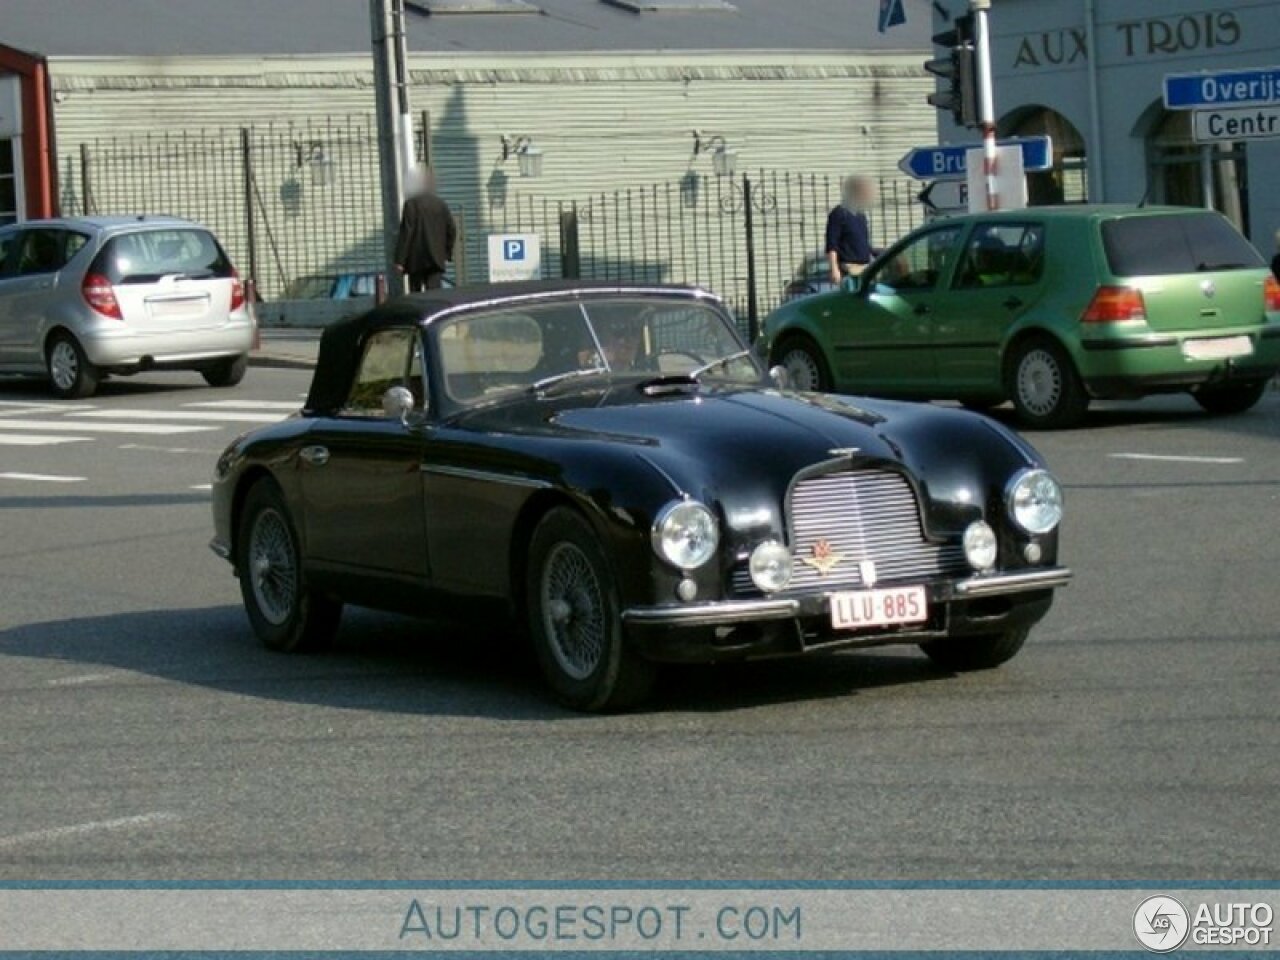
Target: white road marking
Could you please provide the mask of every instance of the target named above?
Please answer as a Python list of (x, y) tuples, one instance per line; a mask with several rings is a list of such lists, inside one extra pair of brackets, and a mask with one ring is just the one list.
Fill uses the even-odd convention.
[(1178, 462), (1208, 464), (1237, 464), (1245, 462), (1244, 458), (1182, 455), (1166, 455), (1135, 453), (1111, 453), (1110, 457), (1116, 459), (1163, 462)]
[(91, 439), (87, 437), (63, 436), (55, 436), (35, 434), (10, 434), (0, 433), (0, 446), (35, 446), (61, 444), (83, 441)]
[(159, 435), (166, 435), (213, 431), (218, 428), (211, 426), (200, 426), (180, 424), (114, 423), (104, 423), (82, 420), (67, 419), (58, 420), (3, 420), (4, 430), (49, 431), (72, 433), (92, 432)]
[(6, 848), (29, 843), (36, 843), (86, 835), (97, 832), (125, 829), (163, 824), (177, 821), (181, 819), (177, 814), (165, 810), (150, 813), (44, 829), (0, 837), (0, 848)]
[(219, 400), (187, 403), (180, 405), (185, 408), (219, 409), (230, 410), (240, 409), (249, 410), (277, 410), (285, 412), (292, 412), (301, 408), (298, 402)]
[(124, 420), (154, 420), (244, 422), (255, 423), (274, 423), (283, 419), (279, 414), (273, 413), (194, 411), (195, 410), (172, 410), (114, 409), (112, 410), (96, 410), (70, 414), (68, 418), (81, 422), (86, 418)]
[(59, 678), (48, 681), (48, 686), (56, 687), (67, 686), (75, 686), (92, 683), (104, 680), (112, 679), (114, 675), (107, 673), (91, 673)]
[(36, 413), (85, 411), (95, 409), (95, 405), (38, 403), (11, 401), (0, 401), (0, 416), (17, 415)]
[(172, 454), (193, 454), (211, 456), (217, 456), (223, 451), (216, 449), (178, 447), (169, 447), (149, 444), (128, 443), (119, 445), (118, 449), (122, 450), (160, 452)]
[(71, 483), (82, 482), (87, 478), (79, 476), (9, 472), (0, 472), (0, 479), (52, 483)]

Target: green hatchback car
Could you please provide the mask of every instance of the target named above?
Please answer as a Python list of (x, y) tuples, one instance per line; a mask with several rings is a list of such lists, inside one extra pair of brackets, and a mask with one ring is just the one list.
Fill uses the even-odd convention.
[(1208, 210), (1114, 206), (1060, 206), (949, 218), (920, 228), (886, 251), (844, 289), (789, 302), (766, 318), (758, 350), (784, 369), (795, 389), (928, 399), (955, 399), (979, 410), (1012, 401), (1022, 422), (1040, 428), (1066, 427), (1081, 421), (1092, 398), (1131, 399), (1154, 393), (1188, 391), (1211, 413), (1240, 413), (1256, 404), (1280, 365), (1280, 287), (1255, 249), (1225, 218)]

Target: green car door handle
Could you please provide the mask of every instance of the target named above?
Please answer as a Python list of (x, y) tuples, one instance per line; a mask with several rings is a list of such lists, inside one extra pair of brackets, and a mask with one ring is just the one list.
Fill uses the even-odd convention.
[(1013, 310), (1017, 309), (1023, 305), (1023, 301), (1019, 298), (1015, 297), (1011, 297), (1003, 302), (1003, 306), (1009, 310)]

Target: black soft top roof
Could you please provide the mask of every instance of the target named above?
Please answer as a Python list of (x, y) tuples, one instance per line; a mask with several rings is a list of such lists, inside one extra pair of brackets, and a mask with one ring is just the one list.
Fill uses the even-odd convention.
[(395, 298), (365, 313), (341, 320), (327, 326), (322, 334), (316, 367), (304, 410), (307, 415), (331, 415), (341, 409), (349, 393), (366, 338), (378, 330), (429, 323), (439, 315), (459, 309), (537, 296), (640, 293), (675, 295), (712, 299), (711, 295), (696, 288), (663, 285), (574, 280), (556, 280), (434, 290)]

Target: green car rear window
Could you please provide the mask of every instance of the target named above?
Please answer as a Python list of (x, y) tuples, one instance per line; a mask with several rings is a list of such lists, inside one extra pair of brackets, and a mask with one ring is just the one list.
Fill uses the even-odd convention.
[(1223, 216), (1210, 212), (1189, 212), (1184, 214), (1132, 216), (1106, 221), (1102, 226), (1102, 238), (1111, 273), (1119, 277), (1156, 276), (1242, 269), (1255, 269), (1265, 266), (1259, 254)]

